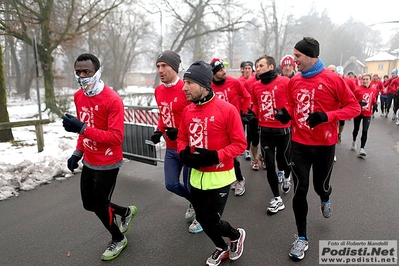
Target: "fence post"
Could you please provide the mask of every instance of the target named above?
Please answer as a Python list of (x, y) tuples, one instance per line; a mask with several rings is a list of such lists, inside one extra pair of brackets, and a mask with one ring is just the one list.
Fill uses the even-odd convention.
[(36, 136), (37, 140), (38, 152), (42, 152), (44, 149), (44, 144), (43, 129), (42, 124), (36, 124), (35, 126)]

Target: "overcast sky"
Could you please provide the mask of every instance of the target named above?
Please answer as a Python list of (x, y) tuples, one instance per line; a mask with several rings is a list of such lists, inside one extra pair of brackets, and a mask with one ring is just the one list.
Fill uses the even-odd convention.
[[(373, 1), (369, 3), (365, 1), (341, 0), (327, 1), (301, 0), (303, 1), (284, 0), (288, 6), (290, 5), (294, 7), (292, 13), (296, 15), (302, 12), (307, 13), (314, 2), (316, 9), (320, 14), (323, 10), (327, 10), (329, 16), (335, 24), (344, 24), (351, 16), (356, 20), (360, 21), (368, 25), (390, 21), (399, 21), (399, 1), (391, 0), (385, 0)], [(383, 35), (384, 40), (389, 39), (393, 28), (399, 28), (399, 23), (395, 24), (392, 23), (388, 24), (379, 24), (372, 26), (373, 30), (379, 30)]]

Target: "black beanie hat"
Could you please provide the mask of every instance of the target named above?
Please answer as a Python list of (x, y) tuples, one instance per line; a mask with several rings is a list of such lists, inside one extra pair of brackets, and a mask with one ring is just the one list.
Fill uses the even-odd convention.
[(179, 66), (181, 62), (180, 56), (175, 52), (170, 50), (166, 50), (168, 51), (165, 51), (159, 55), (157, 60), (156, 63), (160, 62), (164, 62), (168, 65), (177, 73), (179, 72)]
[(304, 37), (303, 39), (296, 44), (294, 48), (300, 52), (308, 56), (313, 58), (317, 58), (319, 55), (319, 45), (318, 41), (310, 37)]
[(217, 58), (213, 58), (211, 61), (210, 65), (212, 70), (213, 75), (215, 74), (221, 69), (225, 67), (224, 61), (221, 59)]
[(189, 80), (194, 82), (207, 89), (208, 90), (212, 89), (211, 88), (210, 86), (213, 78), (212, 70), (211, 66), (203, 61), (196, 61), (188, 68), (184, 74), (183, 79), (184, 80)]

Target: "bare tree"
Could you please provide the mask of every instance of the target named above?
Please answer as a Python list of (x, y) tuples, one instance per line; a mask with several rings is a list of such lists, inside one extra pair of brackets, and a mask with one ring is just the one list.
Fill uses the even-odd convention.
[[(7, 108), (7, 98), (5, 80), (4, 76), (2, 48), (0, 44), (0, 122), (10, 122), (9, 120), (9, 116)], [(9, 141), (14, 139), (13, 136), (11, 129), (8, 129), (4, 130), (0, 130), (0, 142), (4, 142)]]
[(252, 37), (258, 42), (253, 46), (258, 55), (264, 55), (266, 54), (274, 57), (278, 61), (283, 55), (292, 53), (292, 49), (295, 38), (294, 30), (294, 26), (296, 23), (291, 13), (283, 12), (280, 14), (278, 11), (277, 1), (273, 0), (274, 1), (262, 2), (257, 10), (257, 14), (259, 14), (255, 23), (257, 24), (257, 29), (256, 34)]
[(143, 11), (136, 6), (122, 6), (114, 11), (92, 32), (90, 40), (92, 51), (102, 58), (103, 72), (103, 79), (116, 90), (123, 89), (125, 76), (132, 68), (133, 62), (137, 60), (139, 56), (145, 53), (149, 53), (150, 43), (152, 43), (150, 30), (151, 24)]
[[(173, 18), (172, 27), (169, 45), (170, 49), (179, 53), (189, 41), (196, 40), (197, 43), (196, 48), (193, 52), (193, 60), (203, 59), (202, 51), (204, 47), (200, 47), (198, 44), (203, 37), (208, 36), (214, 33), (218, 33), (236, 31), (244, 27), (246, 21), (245, 16), (249, 13), (240, 6), (238, 1), (195, 0), (197, 1), (187, 0), (183, 0), (178, 4), (180, 8), (176, 10), (174, 3), (168, 0), (164, 1), (166, 10)], [(225, 11), (229, 9), (235, 8), (240, 10), (240, 12), (235, 12), (234, 16)], [(216, 43), (216, 45), (220, 45), (222, 43)]]
[[(34, 1), (22, 0), (3, 0), (3, 8), (0, 9), (0, 33), (10, 35), (23, 41), (28, 44), (32, 44), (32, 35), (38, 35), (37, 49), (44, 78), (46, 108), (56, 114), (61, 115), (61, 111), (57, 108), (54, 90), (54, 75), (52, 66), (54, 59), (52, 52), (64, 42), (74, 40), (86, 33), (96, 26), (115, 8), (121, 4), (124, 0), (112, 0), (108, 1), (92, 0), (84, 2), (73, 0), (60, 1), (48, 0), (38, 0)], [(9, 3), (10, 8), (5, 9), (5, 2)], [(6, 20), (5, 13), (9, 14)]]
[(21, 78), (22, 76), (21, 85), (21, 91), (25, 96), (25, 100), (30, 99), (30, 89), (35, 76), (35, 68), (34, 61), (33, 50), (31, 46), (25, 43), (23, 43), (23, 44), (20, 51), (20, 55), (19, 57), (21, 62), (20, 67), (21, 65)]

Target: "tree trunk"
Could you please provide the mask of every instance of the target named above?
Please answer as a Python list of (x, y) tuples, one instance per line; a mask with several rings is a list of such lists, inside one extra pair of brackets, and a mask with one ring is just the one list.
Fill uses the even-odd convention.
[(63, 116), (61, 111), (57, 106), (55, 97), (54, 86), (54, 76), (52, 68), (52, 66), (54, 59), (50, 51), (45, 51), (42, 46), (38, 46), (38, 52), (41, 64), (41, 67), (43, 72), (45, 92), (45, 97), (44, 102), (45, 100), (46, 109), (55, 114), (59, 116)]
[(12, 62), (14, 66), (14, 69), (16, 77), (16, 91), (18, 95), (22, 95), (23, 93), (23, 89), (21, 85), (21, 80), (22, 80), (20, 64), (18, 60), (17, 53), (16, 55), (15, 43), (13, 39), (9, 38), (8, 42), (9, 42), (10, 51), (11, 55)]
[(25, 58), (24, 63), (25, 61), (25, 66), (24, 70), (23, 77), (22, 85), (25, 96), (25, 100), (29, 100), (30, 98), (30, 91), (34, 75), (35, 75), (35, 65), (33, 64), (32, 57), (32, 48), (29, 44), (24, 44)]
[[(9, 116), (7, 108), (7, 103), (6, 88), (4, 75), (3, 62), (2, 48), (0, 43), (0, 122), (10, 122), (9, 120)], [(9, 141), (14, 140), (11, 128), (6, 130), (0, 130), (0, 142), (5, 142)]]

